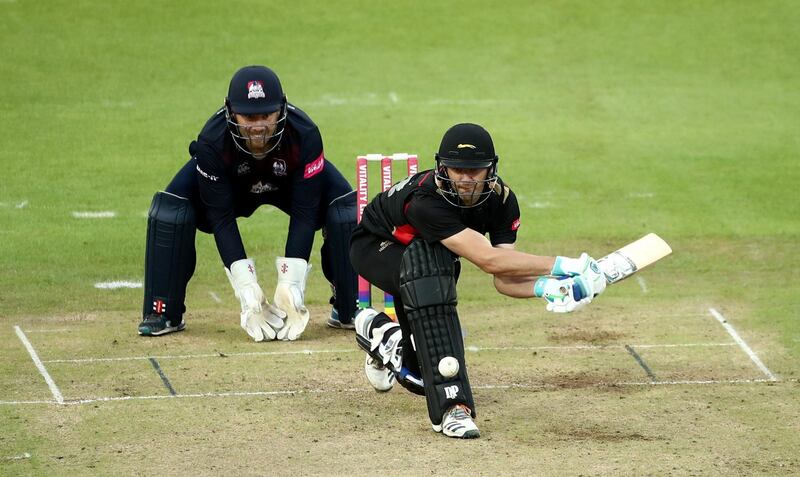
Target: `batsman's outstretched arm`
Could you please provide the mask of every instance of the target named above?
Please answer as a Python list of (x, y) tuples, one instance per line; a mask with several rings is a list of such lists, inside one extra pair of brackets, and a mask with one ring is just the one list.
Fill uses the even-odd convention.
[(557, 257), (533, 255), (521, 252), (509, 247), (493, 247), (488, 239), (473, 229), (467, 228), (462, 231), (441, 241), (444, 246), (454, 253), (470, 261), (486, 273), (494, 275), (501, 275), (509, 277), (531, 277), (551, 274)]

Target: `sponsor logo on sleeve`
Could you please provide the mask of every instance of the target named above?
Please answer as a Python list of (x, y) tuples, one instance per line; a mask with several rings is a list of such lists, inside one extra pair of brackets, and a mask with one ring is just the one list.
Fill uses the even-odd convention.
[(207, 179), (215, 182), (219, 180), (219, 177), (214, 175), (209, 174), (201, 169), (199, 165), (196, 165), (196, 169), (200, 175)]
[(252, 81), (248, 82), (247, 86), (248, 90), (248, 99), (254, 99), (265, 98), (265, 94), (263, 88), (263, 82), (259, 80), (255, 80), (257, 81)]
[(304, 179), (308, 179), (314, 176), (323, 170), (324, 166), (324, 152), (319, 155), (319, 157), (310, 163), (306, 165), (304, 173)]
[(511, 230), (515, 231), (519, 229), (521, 225), (520, 218), (518, 218), (512, 222), (511, 226)]

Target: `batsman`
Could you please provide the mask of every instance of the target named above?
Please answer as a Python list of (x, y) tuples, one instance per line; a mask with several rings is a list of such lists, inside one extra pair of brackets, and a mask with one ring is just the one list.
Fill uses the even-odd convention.
[[(321, 250), (322, 269), (333, 290), (331, 315), (327, 325), (338, 328), (353, 328), (352, 318), (356, 310), (356, 276), (348, 259), (348, 243), (355, 225), (355, 193), (339, 171), (325, 157), (321, 135), (317, 127), (303, 111), (288, 102), (277, 75), (265, 66), (248, 66), (238, 70), (231, 79), (223, 107), (214, 113), (189, 147), (190, 158), (163, 191), (155, 194), (149, 212), (146, 247), (143, 316), (138, 328), (139, 335), (158, 336), (184, 329), (185, 298), (187, 286), (196, 264), (195, 230), (213, 235), (225, 272), (241, 307), (240, 325), (253, 340), (295, 340), (301, 336), (311, 318), (305, 303), (306, 282), (311, 271), (309, 260), (316, 231), (322, 228), (324, 240)], [(258, 279), (255, 261), (246, 252), (236, 218), (249, 217), (265, 203), (277, 208), (290, 216), (284, 254), (275, 259), (276, 285), (272, 303), (267, 298)]]
[(532, 255), (515, 250), (517, 232), (520, 225), (520, 212), (516, 196), (497, 174), (498, 160), (490, 134), (478, 124), (456, 124), (445, 133), (435, 158), (435, 168), (410, 176), (374, 198), (365, 208), (362, 219), (351, 238), (350, 257), (356, 272), (373, 284), (394, 296), (397, 321), (370, 308), (363, 309), (356, 315), (355, 324), (358, 345), (366, 352), (365, 372), (370, 383), (378, 391), (389, 391), (397, 381), (411, 392), (425, 396), (433, 430), (455, 438), (479, 438), (479, 430), (474, 421), (476, 414), (465, 361), (464, 347), (457, 309), (456, 283), (460, 272), (460, 256), (494, 277), (494, 286), (500, 294), (518, 298), (539, 297), (546, 299), (546, 310), (561, 313), (574, 311), (586, 305), (604, 290), (607, 281), (594, 260), (586, 253), (577, 258)]

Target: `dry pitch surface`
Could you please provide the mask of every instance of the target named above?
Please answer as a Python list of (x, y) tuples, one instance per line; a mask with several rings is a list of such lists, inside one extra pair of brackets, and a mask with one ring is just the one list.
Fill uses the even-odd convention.
[[(363, 355), (356, 350), (352, 333), (327, 329), (319, 319), (313, 322), (300, 342), (259, 344), (244, 341), (235, 313), (194, 313), (185, 332), (154, 339), (137, 337), (128, 314), (95, 314), (24, 318), (0, 331), (8, 372), (0, 376), (0, 414), (8, 425), (0, 439), (2, 474), (139, 474), (366, 475), (377, 471), (393, 475), (670, 474), (788, 474), (800, 471), (796, 450), (799, 427), (796, 377), (780, 373), (791, 368), (786, 355), (766, 336), (754, 336), (736, 328), (736, 307), (693, 302), (667, 308), (647, 300), (634, 309), (620, 306), (612, 297), (575, 316), (546, 315), (530, 302), (508, 301), (489, 315), (474, 305), (461, 306), (470, 368), (482, 439), (456, 442), (430, 431), (424, 400), (397, 388), (383, 395), (372, 391), (362, 374)], [(326, 309), (314, 308), (318, 318)]]

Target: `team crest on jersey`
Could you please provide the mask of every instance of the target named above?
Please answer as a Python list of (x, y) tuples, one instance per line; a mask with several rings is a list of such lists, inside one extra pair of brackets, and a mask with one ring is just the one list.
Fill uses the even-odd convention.
[(237, 175), (241, 176), (250, 173), (250, 166), (247, 162), (239, 164), (239, 165), (237, 169)]
[(274, 175), (279, 176), (287, 176), (287, 165), (285, 160), (281, 159), (276, 159), (273, 163), (273, 171)]
[(251, 187), (251, 193), (258, 194), (278, 190), (278, 187), (273, 184), (269, 183), (263, 183), (260, 181)]
[(263, 88), (263, 82), (259, 80), (251, 81), (247, 83), (248, 90), (248, 99), (252, 99), (265, 98), (265, 94)]

